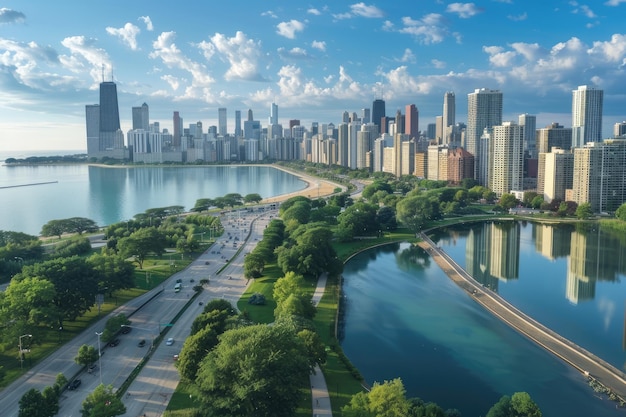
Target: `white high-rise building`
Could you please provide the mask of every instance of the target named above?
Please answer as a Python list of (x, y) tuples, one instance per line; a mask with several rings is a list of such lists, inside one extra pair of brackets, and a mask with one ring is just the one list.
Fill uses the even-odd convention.
[(442, 139), (444, 144), (450, 143), (454, 128), (455, 124), (455, 92), (446, 92), (444, 95), (443, 107), (442, 124)]
[(498, 126), (493, 126), (493, 133), (491, 141), (489, 187), (498, 196), (516, 190), (523, 190), (523, 127), (513, 122), (505, 122)]
[(600, 142), (602, 137), (603, 90), (595, 89), (595, 88), (584, 85), (579, 86), (577, 90), (573, 90), (572, 95), (572, 148), (578, 148), (589, 142)]
[[(465, 136), (465, 149), (475, 157), (475, 176), (480, 170), (481, 163), (480, 158), (480, 139), (484, 129), (502, 124), (503, 100), (503, 94), (498, 90), (493, 90), (482, 88), (476, 90), (472, 93), (468, 94), (468, 113), (467, 126)], [(483, 183), (479, 185), (488, 185)]]

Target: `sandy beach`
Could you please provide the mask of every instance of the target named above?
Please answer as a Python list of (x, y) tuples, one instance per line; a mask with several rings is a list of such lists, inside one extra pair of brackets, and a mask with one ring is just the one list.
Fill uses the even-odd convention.
[(333, 194), (338, 187), (345, 191), (347, 187), (330, 181), (308, 175), (298, 171), (275, 165), (270, 165), (273, 167), (294, 175), (306, 183), (307, 185), (304, 189), (299, 191), (263, 199), (262, 203), (280, 202), (296, 196), (304, 196), (312, 199), (327, 196)]

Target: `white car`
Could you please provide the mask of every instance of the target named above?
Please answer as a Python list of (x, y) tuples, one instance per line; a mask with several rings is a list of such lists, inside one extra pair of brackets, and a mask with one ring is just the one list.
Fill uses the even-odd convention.
[(173, 345), (174, 341), (174, 339), (172, 338), (168, 338), (166, 341), (166, 345), (169, 346)]

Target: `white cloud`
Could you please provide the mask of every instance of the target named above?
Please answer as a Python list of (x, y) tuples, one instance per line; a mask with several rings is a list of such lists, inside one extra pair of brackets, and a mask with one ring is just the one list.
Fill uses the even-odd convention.
[(383, 24), (383, 25), (382, 29), (386, 31), (391, 31), (394, 29), (394, 25), (392, 21), (386, 20)]
[(177, 77), (170, 75), (164, 75), (160, 77), (160, 78), (165, 81), (169, 84), (171, 89), (175, 91), (180, 87), (180, 81)]
[(446, 63), (442, 61), (436, 59), (432, 59), (431, 62), (432, 66), (438, 69), (442, 69), (446, 67)]
[(146, 26), (146, 30), (149, 31), (153, 31), (154, 29), (154, 27), (150, 17), (148, 16), (141, 16), (140, 15), (139, 20), (142, 20)]
[(356, 16), (359, 16), (369, 18), (381, 18), (385, 16), (382, 10), (373, 5), (367, 5), (362, 2), (350, 5), (351, 12)]
[(591, 19), (595, 18), (598, 16), (586, 5), (580, 5), (578, 2), (574, 1), (570, 1), (569, 4), (575, 8), (572, 11), (573, 14), (582, 14)]
[(286, 48), (278, 48), (277, 52), (281, 58), (286, 59), (307, 59), (311, 58), (311, 57), (304, 48), (295, 47), (288, 51)]
[(322, 14), (318, 9), (314, 8), (311, 8), (307, 10), (307, 13), (310, 14), (318, 16)]
[(292, 19), (288, 22), (282, 22), (277, 25), (277, 33), (280, 35), (290, 39), (294, 39), (296, 32), (300, 32), (304, 30), (305, 24), (297, 20)]
[(403, 55), (399, 60), (399, 62), (408, 63), (414, 63), (416, 62), (416, 58), (411, 49), (407, 48), (404, 51)]
[(604, 3), (604, 4), (608, 6), (618, 6), (622, 3), (626, 3), (626, 0), (610, 0)]
[[(188, 58), (176, 45), (174, 42), (176, 36), (175, 32), (163, 32), (158, 36), (157, 40), (153, 42), (153, 50), (149, 56), (154, 59), (160, 59), (168, 68), (181, 70), (191, 75), (191, 83), (185, 87), (183, 95), (177, 99), (199, 99), (208, 102), (214, 102), (214, 97), (209, 87), (214, 83), (214, 80), (207, 71), (205, 66)], [(171, 86), (171, 81), (167, 79), (166, 80)]]
[(57, 52), (52, 48), (39, 45), (34, 42), (30, 42), (26, 43), (0, 38), (0, 66), (3, 72), (7, 74), (15, 85), (11, 87), (3, 85), (4, 89), (9, 88), (23, 89), (26, 87), (35, 89), (48, 90), (52, 87), (57, 88), (62, 87), (66, 87), (77, 82), (75, 78), (59, 75), (55, 72), (47, 71), (46, 68), (58, 66), (60, 62)]
[(482, 9), (478, 7), (473, 3), (451, 3), (446, 7), (446, 12), (458, 14), (460, 18), (469, 18), (483, 11)]
[(123, 42), (129, 46), (131, 50), (137, 50), (138, 48), (136, 37), (140, 33), (140, 29), (136, 26), (131, 23), (126, 23), (123, 28), (119, 28), (107, 27), (106, 32), (113, 36), (119, 37)]
[(311, 47), (319, 50), (324, 52), (325, 50), (326, 52), (326, 43), (323, 41), (318, 41), (314, 40), (311, 44)]
[(448, 30), (444, 22), (443, 15), (432, 13), (425, 15), (421, 20), (415, 20), (409, 17), (403, 17), (402, 21), (405, 26), (398, 31), (401, 33), (409, 34), (416, 37), (422, 42), (426, 44), (430, 44), (439, 43), (443, 41), (445, 37), (449, 35)]
[(588, 54), (604, 62), (617, 63), (621, 65), (624, 65), (626, 58), (626, 35), (622, 34), (614, 34), (609, 41), (599, 41), (593, 42), (593, 47), (587, 50)]
[(495, 46), (487, 46), (483, 47), (483, 51), (490, 55), (489, 60), (491, 64), (497, 67), (506, 67), (510, 66), (513, 60), (517, 56), (516, 52), (512, 51), (504, 51), (503, 48)]
[(0, 8), (0, 24), (21, 23), (26, 19), (26, 16), (21, 12), (6, 8)]
[(271, 18), (277, 19), (278, 17), (274, 12), (270, 10), (271, 11), (266, 11), (261, 13), (261, 16), (267, 16)]
[(105, 50), (97, 47), (94, 39), (83, 37), (85, 36), (74, 36), (66, 38), (61, 42), (63, 46), (70, 50), (70, 55), (61, 55), (59, 58), (64, 67), (74, 73), (84, 73), (87, 68), (95, 87), (102, 81), (103, 73), (106, 78), (111, 77), (112, 73), (112, 64), (108, 55)]
[(227, 60), (230, 66), (224, 76), (225, 80), (240, 80), (261, 81), (263, 78), (258, 71), (258, 62), (260, 57), (261, 43), (248, 38), (243, 32), (237, 31), (234, 37), (229, 38), (223, 34), (217, 33), (210, 39), (215, 47), (216, 51)]
[(526, 20), (528, 16), (526, 12), (523, 13), (519, 15), (508, 15), (507, 18), (513, 21), (522, 21)]

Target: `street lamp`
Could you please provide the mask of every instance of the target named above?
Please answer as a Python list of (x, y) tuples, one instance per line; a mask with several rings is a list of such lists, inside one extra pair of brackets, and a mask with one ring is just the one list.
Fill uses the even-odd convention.
[(102, 336), (103, 332), (95, 332), (98, 338), (98, 363), (100, 380), (100, 384), (102, 384), (102, 376), (101, 357), (101, 350), (100, 337)]
[(22, 370), (23, 368), (23, 362), (24, 358), (22, 344), (22, 338), (27, 337), (32, 338), (32, 335), (30, 334), (25, 334), (18, 337), (18, 343), (20, 359), (20, 366)]

